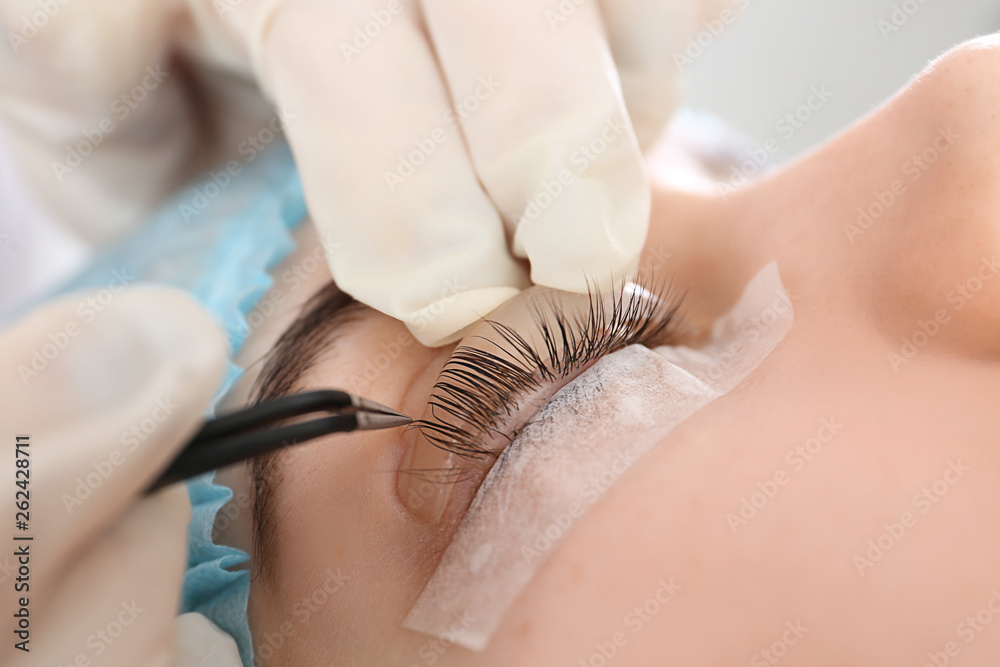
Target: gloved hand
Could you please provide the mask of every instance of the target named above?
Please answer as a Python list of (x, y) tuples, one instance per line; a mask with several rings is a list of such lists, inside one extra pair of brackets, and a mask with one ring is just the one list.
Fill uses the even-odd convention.
[[(191, 508), (182, 484), (143, 499), (141, 493), (198, 427), (222, 376), (226, 347), (220, 328), (190, 298), (176, 291), (159, 288), (131, 288), (118, 293), (110, 303), (94, 294), (75, 294), (46, 305), (0, 333), (0, 366), (3, 370), (0, 417), (4, 454), (0, 459), (0, 485), (6, 506), (2, 570), (5, 576), (0, 613), (26, 635), (8, 635), (0, 648), (0, 665), (170, 665), (173, 627), (186, 560), (186, 530)], [(13, 515), (15, 503), (22, 503), (23, 515)], [(13, 541), (11, 537), (32, 536), (32, 540)], [(15, 648), (23, 640), (30, 653)], [(19, 529), (15, 521), (25, 521), (26, 529)]]
[[(1, 10), (5, 29), (16, 35), (39, 7), (55, 7), (53, 16), (28, 39), (8, 40), (18, 53), (5, 64), (0, 106), (14, 126), (17, 148), (35, 181), (95, 238), (115, 233), (194, 171), (227, 161), (230, 173), (255, 156), (279, 127), (246, 83), (254, 77), (277, 106), (302, 175), (310, 211), (326, 244), (335, 281), (356, 298), (407, 323), (422, 343), (435, 345), (457, 338), (460, 330), (528, 285), (527, 258), (533, 283), (574, 291), (607, 286), (635, 267), (645, 238), (650, 199), (639, 147), (653, 138), (675, 105), (678, 68), (673, 58), (697, 17), (698, 0), (510, 0), (483, 2), (452, 0), (331, 2), (321, 0), (140, 0), (11, 0)], [(162, 65), (168, 46), (185, 55), (187, 64)]]

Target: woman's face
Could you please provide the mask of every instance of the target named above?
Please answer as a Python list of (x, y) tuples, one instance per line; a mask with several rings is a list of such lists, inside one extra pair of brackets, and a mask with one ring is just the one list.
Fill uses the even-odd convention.
[[(982, 664), (1000, 651), (1000, 417), (1000, 125), (995, 116), (1000, 88), (1000, 43), (985, 39), (948, 53), (886, 106), (803, 160), (724, 198), (658, 185), (644, 267), (688, 292), (681, 312), (702, 328), (728, 309), (752, 275), (774, 258), (794, 305), (795, 322), (784, 341), (744, 383), (695, 413), (630, 468), (572, 528), (511, 607), (486, 650), (478, 653), (400, 627), (454, 534), (470, 497), (465, 491), (450, 495), (441, 512), (415, 511), (398, 482), (414, 442), (399, 429), (335, 436), (288, 450), (272, 462), (259, 576), (252, 582), (249, 615), (261, 664), (458, 665), (705, 665)], [(398, 322), (366, 308), (351, 307), (334, 317), (337, 333), (297, 381), (297, 389), (338, 387), (419, 416), (454, 347), (423, 349)], [(329, 280), (311, 240), (277, 272), (280, 297), (242, 355), (248, 363), (260, 357), (311, 295)], [(227, 471), (242, 510), (226, 538), (250, 550), (246, 470)]]

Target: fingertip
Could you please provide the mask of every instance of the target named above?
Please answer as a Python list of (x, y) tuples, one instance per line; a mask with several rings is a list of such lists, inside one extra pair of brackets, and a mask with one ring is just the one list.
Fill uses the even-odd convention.
[(581, 181), (572, 197), (565, 197), (538, 219), (518, 226), (514, 236), (514, 253), (528, 259), (531, 266), (531, 283), (571, 292), (586, 293), (595, 286), (602, 290), (610, 287), (635, 271), (647, 236), (651, 202), (650, 190), (644, 173), (639, 172), (626, 182)]
[(420, 343), (428, 347), (439, 347), (461, 339), (466, 329), (515, 296), (521, 291), (518, 287), (506, 286), (473, 289), (443, 298), (413, 312), (403, 318), (409, 330)]

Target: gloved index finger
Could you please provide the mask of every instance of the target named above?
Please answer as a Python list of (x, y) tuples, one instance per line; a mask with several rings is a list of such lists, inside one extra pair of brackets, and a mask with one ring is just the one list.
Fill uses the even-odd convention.
[(551, 8), (534, 0), (486, 0), (472, 4), (463, 0), (425, 0), (424, 4), (430, 33), (458, 110), (463, 110), (462, 125), (478, 175), (512, 231), (514, 254), (530, 259), (532, 283), (583, 293), (595, 282), (605, 288), (635, 268), (646, 235), (650, 206), (650, 193), (640, 150), (624, 108), (615, 70), (595, 3), (574, 3), (575, 10), (566, 21), (553, 25), (548, 14)]
[(363, 302), (408, 324), (421, 343), (439, 345), (513, 295), (527, 283), (525, 273), (509, 253), (501, 220), (480, 184), (466, 150), (443, 82), (414, 3), (375, 1), (340, 3), (289, 0), (275, 13), (260, 59), (278, 104), (295, 113), (286, 130), (301, 173), (309, 208), (329, 256), (333, 278), (342, 289)]

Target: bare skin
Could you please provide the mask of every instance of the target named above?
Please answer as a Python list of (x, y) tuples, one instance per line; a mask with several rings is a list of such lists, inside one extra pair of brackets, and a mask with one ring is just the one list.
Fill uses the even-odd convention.
[[(613, 650), (613, 665), (921, 665), (946, 658), (949, 664), (979, 665), (1000, 654), (1000, 402), (1000, 123), (995, 116), (1000, 85), (1000, 41), (989, 38), (963, 45), (937, 61), (890, 103), (805, 158), (725, 198), (657, 186), (645, 263), (688, 289), (687, 315), (703, 325), (726, 310), (756, 271), (775, 258), (795, 307), (795, 324), (785, 340), (748, 380), (683, 423), (615, 484), (555, 549), (482, 654), (451, 646), (400, 627), (461, 517), (458, 511), (436, 526), (413, 515), (396, 496), (396, 473), (406, 445), (396, 432), (369, 433), (298, 448), (288, 459), (277, 505), (279, 550), (274, 578), (259, 577), (252, 586), (250, 616), (258, 654), (265, 665), (598, 665)], [(336, 358), (315, 368), (306, 385), (343, 387), (413, 414), (421, 412), (435, 378), (453, 348), (421, 349), (396, 321), (371, 311), (344, 329)], [(256, 359), (328, 274), (318, 269), (256, 336), (243, 357)], [(388, 346), (410, 340), (372, 383), (363, 380), (366, 364)], [(246, 521), (234, 530), (233, 542), (246, 544)], [(667, 596), (661, 583), (672, 579), (679, 589)], [(294, 264), (316, 247), (307, 244), (289, 263)], [(229, 481), (240, 490), (245, 481), (236, 473)]]

